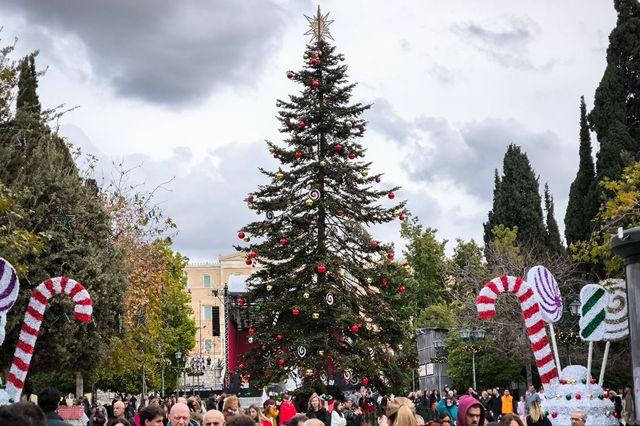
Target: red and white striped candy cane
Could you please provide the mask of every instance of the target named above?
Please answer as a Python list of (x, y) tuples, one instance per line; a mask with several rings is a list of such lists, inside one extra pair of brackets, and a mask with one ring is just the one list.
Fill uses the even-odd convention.
[(92, 301), (89, 294), (83, 285), (67, 277), (49, 278), (36, 287), (30, 299), (20, 333), (19, 340), (8, 376), (6, 390), (10, 398), (15, 401), (19, 400), (30, 365), (39, 331), (48, 301), (57, 294), (67, 294), (74, 302), (74, 318), (82, 322), (89, 322), (92, 318)]
[(540, 376), (543, 385), (553, 384), (558, 381), (558, 374), (539, 305), (532, 290), (526, 282), (521, 278), (503, 275), (486, 283), (477, 299), (477, 307), (480, 318), (485, 319), (491, 318), (496, 315), (495, 305), (497, 297), (504, 292), (509, 292), (514, 294), (518, 297), (529, 338)]

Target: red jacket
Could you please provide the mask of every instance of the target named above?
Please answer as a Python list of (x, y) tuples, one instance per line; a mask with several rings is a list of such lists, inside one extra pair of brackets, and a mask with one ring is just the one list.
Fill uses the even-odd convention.
[(280, 406), (280, 414), (279, 421), (281, 426), (283, 426), (290, 421), (292, 417), (293, 417), (298, 413), (293, 403), (289, 400), (284, 400)]

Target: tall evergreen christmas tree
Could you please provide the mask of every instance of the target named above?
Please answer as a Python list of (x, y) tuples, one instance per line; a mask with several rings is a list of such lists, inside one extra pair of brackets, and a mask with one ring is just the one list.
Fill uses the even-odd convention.
[(600, 147), (597, 157), (597, 180), (602, 181), (605, 177), (615, 180), (620, 178), (625, 167), (640, 159), (640, 38), (638, 34), (640, 23), (640, 3), (636, 0), (615, 0), (614, 4), (618, 14), (617, 24), (609, 36), (609, 45), (607, 51), (607, 67), (595, 94), (594, 107), (589, 116), (591, 127), (597, 134)]
[(547, 249), (550, 254), (560, 254), (564, 252), (564, 248), (562, 244), (558, 226), (554, 214), (554, 205), (553, 198), (549, 190), (548, 184), (545, 184), (544, 196), (546, 217), (546, 243)]
[(370, 163), (363, 160), (366, 150), (361, 143), (367, 127), (362, 114), (370, 106), (350, 102), (351, 92), (355, 85), (348, 83), (344, 58), (330, 43), (328, 14), (322, 14), (319, 7), (316, 16), (308, 17), (312, 39), (305, 52), (303, 69), (285, 74), (291, 81), (303, 87), (301, 93), (277, 102), (281, 132), (285, 137), (282, 144), (268, 143), (270, 153), (281, 163), (276, 171), (261, 170), (271, 181), (246, 198), (249, 207), (265, 217), (244, 227), (237, 235), (251, 244), (237, 248), (247, 254), (246, 263), (258, 266), (249, 279), (249, 294), (236, 302), (252, 312), (253, 320), (248, 339), (253, 347), (238, 367), (238, 372), (256, 385), (284, 380), (290, 373), (296, 373), (308, 383), (340, 384), (340, 380), (383, 388), (393, 382), (399, 368), (393, 361), (410, 329), (407, 319), (402, 317), (404, 284), (395, 280), (405, 271), (394, 260), (393, 247), (372, 238), (366, 229), (370, 225), (405, 219), (404, 203), (379, 204), (380, 199), (393, 200), (398, 187), (390, 187), (382, 181), (382, 175), (369, 173)]
[(546, 238), (546, 232), (544, 223), (539, 190), (538, 180), (526, 154), (516, 145), (510, 144), (505, 155), (503, 163), (503, 175), (501, 179), (496, 171), (493, 205), (489, 213), (488, 220), (484, 225), (484, 243), (488, 246), (493, 237), (492, 229), (500, 224), (509, 227), (518, 226), (518, 233), (517, 238), (519, 243), (544, 249)]
[(580, 106), (580, 130), (579, 137), (580, 141), (579, 152), (579, 167), (575, 179), (571, 185), (569, 194), (569, 198), (565, 218), (565, 234), (567, 245), (579, 241), (587, 241), (590, 237), (593, 229), (592, 220), (598, 210), (598, 203), (594, 164), (592, 156), (591, 142), (589, 129), (587, 121), (586, 106), (584, 101), (584, 97), (581, 97)]

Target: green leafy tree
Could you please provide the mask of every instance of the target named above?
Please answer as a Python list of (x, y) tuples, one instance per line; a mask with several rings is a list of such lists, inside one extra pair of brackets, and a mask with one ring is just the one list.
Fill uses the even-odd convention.
[(370, 163), (363, 160), (366, 150), (359, 141), (365, 134), (366, 124), (361, 114), (370, 106), (349, 102), (354, 85), (347, 82), (345, 59), (326, 39), (328, 21), (319, 11), (313, 20), (314, 41), (306, 47), (304, 68), (288, 74), (289, 78), (303, 87), (301, 93), (278, 101), (281, 131), (285, 136), (283, 144), (267, 143), (271, 152), (281, 163), (276, 171), (261, 170), (271, 180), (247, 198), (249, 207), (268, 217), (244, 226), (242, 232), (251, 235), (251, 246), (237, 248), (247, 254), (247, 263), (257, 262), (260, 266), (249, 278), (249, 292), (246, 298), (247, 306), (255, 312), (251, 341), (255, 344), (239, 368), (240, 374), (249, 374), (253, 384), (280, 381), (293, 371), (298, 372), (308, 382), (318, 382), (322, 373), (338, 373), (350, 370), (365, 382), (380, 388), (396, 383), (394, 356), (407, 331), (406, 320), (396, 308), (402, 304), (404, 284), (386, 278), (398, 266), (393, 259), (393, 246), (373, 240), (365, 226), (393, 221), (402, 212), (404, 203), (384, 207), (377, 202), (381, 198), (394, 198), (397, 188), (378, 183), (382, 175), (369, 174)]
[(584, 97), (581, 97), (580, 105), (579, 166), (576, 176), (570, 187), (569, 198), (564, 221), (565, 225), (565, 237), (568, 245), (580, 241), (587, 241), (590, 237), (594, 227), (592, 222), (598, 210), (598, 201), (596, 191), (595, 167), (592, 156), (592, 149)]
[(595, 93), (594, 107), (589, 116), (591, 127), (596, 132), (600, 146), (597, 156), (597, 181), (602, 181), (606, 178), (616, 180), (620, 178), (625, 167), (640, 159), (640, 125), (640, 86), (639, 82), (640, 68), (640, 40), (637, 36), (640, 23), (640, 4), (634, 0), (615, 0), (614, 4), (617, 12), (617, 22), (609, 37), (609, 45), (607, 51), (607, 67)]
[(508, 148), (503, 161), (503, 176), (499, 179), (497, 172), (493, 197), (493, 206), (488, 216), (488, 220), (484, 225), (484, 241), (486, 246), (491, 242), (493, 229), (497, 226), (502, 225), (509, 228), (518, 226), (518, 242), (538, 247), (543, 251), (546, 233), (544, 223), (539, 190), (538, 179), (526, 155), (518, 146), (511, 144)]
[(548, 184), (545, 184), (544, 194), (546, 218), (546, 246), (549, 253), (563, 254), (564, 250), (562, 243), (558, 226), (554, 214), (554, 205), (553, 198), (549, 190)]

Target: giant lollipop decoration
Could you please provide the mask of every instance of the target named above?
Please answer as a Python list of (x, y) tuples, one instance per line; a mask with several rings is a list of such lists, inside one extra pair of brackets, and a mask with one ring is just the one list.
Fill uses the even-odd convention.
[(4, 342), (5, 336), (5, 329), (7, 318), (7, 313), (13, 306), (17, 298), (19, 289), (19, 281), (15, 270), (9, 262), (0, 257), (0, 345)]
[(527, 282), (531, 288), (541, 309), (541, 315), (544, 321), (549, 324), (551, 342), (558, 372), (561, 373), (561, 367), (553, 323), (557, 322), (561, 319), (563, 311), (563, 304), (559, 286), (551, 272), (544, 266), (539, 265), (530, 269), (527, 274)]

